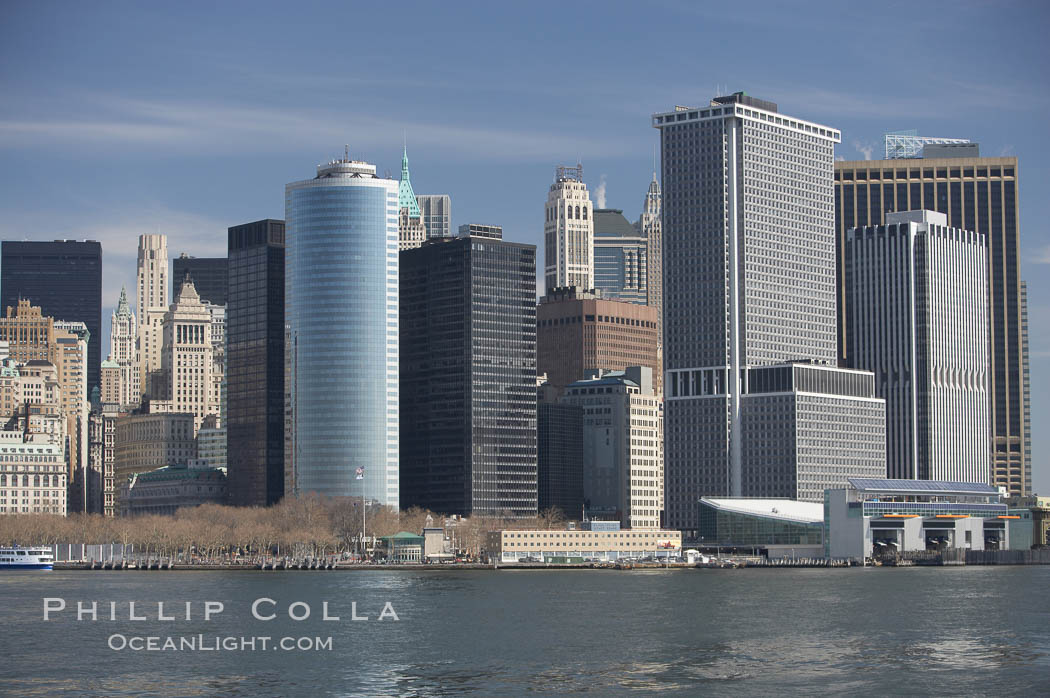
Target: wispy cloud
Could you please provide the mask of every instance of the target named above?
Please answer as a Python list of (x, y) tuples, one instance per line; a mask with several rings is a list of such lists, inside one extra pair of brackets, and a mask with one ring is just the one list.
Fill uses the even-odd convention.
[(1026, 261), (1037, 264), (1050, 264), (1050, 245), (1045, 245), (1035, 251)]
[(325, 152), (345, 142), (366, 141), (371, 149), (399, 146), (406, 131), (415, 144), (436, 150), (451, 151), (481, 159), (511, 158), (528, 161), (550, 160), (570, 151), (593, 157), (623, 154), (625, 144), (597, 139), (587, 133), (548, 133), (536, 130), (494, 127), (486, 124), (456, 124), (391, 117), (376, 117), (323, 109), (301, 109), (237, 104), (131, 99), (120, 97), (96, 98), (96, 117), (61, 120), (27, 118), (0, 120), (0, 149), (76, 144), (135, 149), (147, 145), (212, 152), (287, 152), (309, 150)]

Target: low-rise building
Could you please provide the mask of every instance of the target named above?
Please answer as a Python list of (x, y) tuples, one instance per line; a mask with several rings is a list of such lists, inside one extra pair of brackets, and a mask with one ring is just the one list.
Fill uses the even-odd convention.
[[(1031, 527), (1031, 541), (1028, 546), (1047, 546), (1050, 539), (1050, 497), (1012, 495), (1003, 500), (1009, 508), (1011, 514), (1021, 516), (1023, 521), (1027, 521)], [(1021, 549), (1017, 542), (1011, 541), (1011, 549)]]
[(1007, 505), (999, 501), (999, 490), (985, 483), (979, 483), (873, 478), (849, 478), (847, 488), (826, 490), (824, 507), (825, 533), (825, 556), (833, 558), (850, 558), (859, 560), (926, 551), (943, 552), (950, 550), (1004, 550), (1010, 548), (1008, 523), (1011, 519)]
[(115, 427), (115, 442), (114, 473), (118, 482), (124, 482), (131, 474), (148, 472), (167, 465), (186, 464), (197, 456), (194, 426), (195, 415), (191, 413), (152, 413), (148, 414), (130, 414), (117, 417)]
[(679, 558), (681, 554), (681, 532), (664, 530), (621, 530), (618, 521), (606, 522), (584, 522), (582, 530), (571, 527), (561, 530), (505, 530), (490, 533), (488, 551), (490, 559), (506, 563), (524, 561), (562, 563), (650, 558), (662, 560)]
[(425, 537), (403, 531), (394, 535), (380, 538), (380, 553), (388, 562), (405, 563), (422, 563)]
[(197, 435), (197, 458), (207, 461), (211, 467), (226, 468), (227, 464), (227, 430), (225, 426), (220, 426), (219, 420), (216, 415), (208, 415), (203, 421)]
[(196, 459), (184, 464), (169, 465), (149, 472), (133, 474), (124, 483), (120, 501), (121, 516), (132, 516), (146, 514), (172, 515), (180, 508), (197, 506), (209, 502), (221, 504), (225, 502), (227, 494), (226, 471), (222, 468), (211, 468), (204, 462)]
[(0, 515), (21, 514), (44, 514), (67, 515), (67, 469), (62, 445), (49, 442), (46, 435), (25, 433), (21, 430), (0, 431)]
[(771, 559), (808, 557), (815, 558), (824, 556), (824, 508), (822, 504), (785, 499), (709, 498), (705, 497), (700, 500), (698, 545), (704, 548), (711, 548), (753, 552)]

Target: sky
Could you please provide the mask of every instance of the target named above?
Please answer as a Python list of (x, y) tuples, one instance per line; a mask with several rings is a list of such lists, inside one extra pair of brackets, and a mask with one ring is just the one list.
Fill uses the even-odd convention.
[(736, 4), (680, 2), (410, 2), (384, 3), (282, 2), (67, 2), (7, 0), (0, 7), (0, 240), (92, 239), (102, 241), (104, 264), (104, 329), (123, 283), (133, 289), (138, 234), (167, 233), (170, 255), (223, 256), (228, 226), (269, 217), (284, 218), (284, 184), (313, 177), (316, 165), (349, 152), (397, 178), (403, 144), (407, 144), (415, 192), (451, 195), (454, 227), (467, 222), (503, 224), (507, 240), (541, 243), (544, 202), (556, 165), (582, 163), (592, 193), (604, 180), (606, 203), (637, 219), (650, 180), (657, 137), (648, 117), (677, 105), (702, 106), (713, 96), (740, 90), (778, 103), (784, 113), (842, 129), (837, 156), (847, 159), (879, 158), (886, 131), (915, 128), (920, 134), (973, 139), (985, 156), (1018, 155), (1022, 273), (1029, 291), (1035, 489), (1050, 494), (1050, 240), (1050, 143), (1047, 136), (1050, 4), (1043, 2), (753, 2)]

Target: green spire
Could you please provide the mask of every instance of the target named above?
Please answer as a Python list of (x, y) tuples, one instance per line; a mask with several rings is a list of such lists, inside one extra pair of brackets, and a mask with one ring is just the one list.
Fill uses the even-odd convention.
[(403, 154), (401, 179), (399, 185), (399, 208), (407, 208), (409, 212), (409, 217), (421, 218), (421, 212), (411, 184), (407, 154), (407, 146)]
[(131, 314), (126, 293), (126, 288), (122, 286), (116, 313), (119, 316), (127, 316)]

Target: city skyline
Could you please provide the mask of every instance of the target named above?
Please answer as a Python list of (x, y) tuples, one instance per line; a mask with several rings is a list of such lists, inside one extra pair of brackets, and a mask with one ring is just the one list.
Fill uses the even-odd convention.
[[(676, 5), (664, 9), (567, 7), (564, 26), (551, 26), (535, 8), (478, 8), (469, 19), (422, 6), (411, 11), (451, 40), (428, 61), (419, 48), (392, 49), (404, 28), (358, 37), (362, 63), (319, 70), (313, 58), (348, 23), (347, 9), (290, 28), (278, 6), (262, 7), (253, 25), (263, 36), (282, 37), (283, 48), (268, 54), (244, 53), (241, 39), (220, 31), (229, 8), (219, 9), (213, 26), (186, 28), (187, 21), (166, 8), (143, 8), (115, 23), (113, 48), (84, 45), (69, 28), (112, 24), (118, 9), (68, 7), (71, 22), (56, 26), (31, 6), (8, 9), (1, 56), (10, 68), (0, 79), (11, 100), (0, 109), (0, 154), (6, 165), (0, 201), (7, 212), (0, 235), (7, 240), (99, 239), (103, 245), (103, 317), (113, 312), (122, 284), (134, 288), (135, 238), (140, 233), (168, 234), (169, 255), (222, 256), (226, 229), (247, 220), (283, 217), (282, 187), (304, 168), (337, 156), (349, 140), (352, 154), (396, 175), (404, 141), (411, 152), (414, 187), (420, 193), (448, 193), (456, 202), (451, 228), (475, 220), (501, 220), (508, 240), (541, 245), (543, 221), (535, 203), (549, 185), (552, 166), (581, 160), (592, 198), (604, 180), (607, 206), (634, 213), (651, 176), (655, 134), (648, 126), (649, 115), (672, 104), (704, 105), (712, 94), (743, 90), (780, 103), (784, 112), (842, 129), (836, 156), (848, 160), (880, 157), (882, 133), (906, 128), (979, 142), (986, 156), (1017, 155), (1026, 178), (1020, 192), (1022, 278), (1029, 282), (1035, 489), (1048, 489), (1045, 398), (1050, 357), (1042, 347), (1050, 333), (1050, 307), (1041, 264), (1050, 263), (1050, 242), (1037, 226), (1050, 212), (1042, 192), (1050, 158), (1037, 130), (1050, 97), (1037, 71), (1048, 53), (1036, 33), (1045, 9), (1017, 4), (1001, 7), (961, 5), (909, 8), (909, 23), (837, 6), (816, 24), (787, 6), (735, 12)], [(921, 43), (930, 54), (954, 45), (953, 29), (980, 25), (987, 40), (1013, 46), (1009, 55), (953, 56), (953, 67), (919, 65), (892, 50)], [(588, 47), (614, 38), (631, 58), (581, 50), (576, 69), (562, 75), (553, 51), (581, 26), (592, 28), (580, 40)], [(756, 56), (723, 57), (724, 47), (770, 26), (784, 28)], [(82, 176), (51, 189), (51, 172), (56, 157), (75, 164)], [(151, 28), (168, 25), (189, 39), (163, 47), (150, 39)], [(355, 21), (381, 23), (385, 17), (376, 8), (354, 8)], [(848, 69), (827, 63), (829, 54), (849, 56)], [(494, 49), (493, 61), (476, 62), (478, 49)], [(780, 51), (793, 57), (783, 67), (768, 60)], [(877, 38), (880, 52), (861, 50)], [(645, 39), (659, 30), (668, 40)], [(516, 25), (511, 42), (504, 28)], [(125, 66), (128, 53), (141, 59)]]

